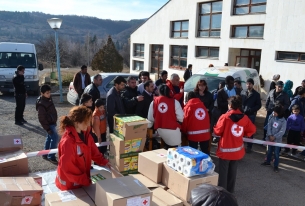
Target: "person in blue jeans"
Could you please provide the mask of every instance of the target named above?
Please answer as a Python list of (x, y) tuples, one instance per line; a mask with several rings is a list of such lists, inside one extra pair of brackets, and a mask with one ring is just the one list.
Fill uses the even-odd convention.
[[(248, 90), (242, 90), (241, 94), (242, 100), (242, 108), (244, 112), (249, 118), (254, 125), (255, 123), (255, 122), (257, 111), (262, 107), (260, 95), (253, 87), (254, 87), (254, 80), (251, 78), (249, 78), (246, 83), (247, 89)], [(247, 147), (246, 151), (247, 153), (251, 153), (252, 151), (252, 143), (247, 143)], [(253, 135), (249, 138), (253, 139)]]
[[(278, 143), (282, 143), (282, 138), (285, 133), (287, 123), (284, 117), (284, 111), (285, 111), (282, 106), (275, 106), (273, 110), (272, 116), (271, 114), (267, 125), (267, 130), (266, 141), (274, 142)], [(274, 154), (274, 172), (278, 172), (279, 159), (280, 147), (276, 146), (272, 146), (268, 145), (267, 158), (261, 165), (266, 166), (270, 166), (270, 164), (273, 152)]]
[[(46, 150), (53, 149), (57, 148), (58, 140), (58, 134), (56, 128), (56, 124), (58, 116), (57, 113), (55, 106), (51, 97), (51, 87), (48, 85), (42, 85), (40, 89), (41, 95), (37, 98), (36, 105), (36, 109), (38, 112), (38, 118), (40, 123), (43, 128), (47, 133), (45, 145), (44, 149)], [(55, 154), (51, 154), (47, 155), (42, 155), (43, 159), (50, 161), (52, 163), (57, 165), (58, 163), (57, 158), (56, 160)]]

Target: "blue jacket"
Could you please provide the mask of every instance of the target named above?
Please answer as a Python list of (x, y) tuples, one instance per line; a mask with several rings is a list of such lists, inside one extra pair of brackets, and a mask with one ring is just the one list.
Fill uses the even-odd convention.
[(301, 98), (298, 94), (297, 96), (293, 98), (290, 105), (288, 109), (289, 109), (290, 112), (292, 112), (292, 108), (294, 105), (298, 105), (300, 108), (300, 116), (301, 114), (304, 118), (305, 116), (305, 98)]
[(293, 89), (293, 82), (291, 80), (287, 80), (284, 85), (284, 86), (283, 90), (288, 94), (289, 98), (292, 98), (293, 96), (292, 87)]
[(288, 117), (287, 122), (287, 130), (291, 130), (303, 132), (305, 130), (305, 126), (304, 119), (302, 115), (298, 115), (292, 114)]

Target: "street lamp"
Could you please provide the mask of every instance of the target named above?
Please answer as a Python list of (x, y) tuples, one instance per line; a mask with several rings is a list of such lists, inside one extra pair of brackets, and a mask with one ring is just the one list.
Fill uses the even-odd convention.
[(60, 103), (64, 102), (63, 101), (62, 83), (60, 69), (60, 61), (59, 54), (58, 39), (58, 35), (57, 30), (61, 28), (60, 27), (62, 23), (62, 19), (56, 18), (50, 18), (52, 19), (48, 19), (47, 21), (52, 29), (54, 29), (55, 33), (56, 50), (57, 62), (57, 66), (58, 78), (60, 94)]

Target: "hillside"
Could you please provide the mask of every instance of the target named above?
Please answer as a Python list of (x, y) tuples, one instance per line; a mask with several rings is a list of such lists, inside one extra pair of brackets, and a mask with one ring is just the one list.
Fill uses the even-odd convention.
[(111, 35), (113, 39), (122, 43), (126, 43), (127, 42), (131, 32), (139, 26), (144, 20), (119, 21), (115, 21), (107, 19), (99, 19), (95, 17), (68, 15), (52, 15), (39, 12), (16, 12), (0, 11), (0, 42), (8, 41), (11, 42), (23, 42), (36, 43), (41, 40), (50, 35), (54, 35), (54, 33), (47, 23), (47, 19), (56, 17), (61, 18), (63, 22), (59, 32), (60, 37), (69, 39), (74, 42), (84, 42), (86, 35), (90, 34), (90, 36), (96, 35), (97, 39), (102, 39), (109, 35)]

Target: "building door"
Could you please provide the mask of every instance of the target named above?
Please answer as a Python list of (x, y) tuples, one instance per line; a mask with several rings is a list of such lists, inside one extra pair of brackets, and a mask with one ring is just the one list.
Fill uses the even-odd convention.
[(159, 76), (163, 69), (163, 45), (152, 45), (151, 62), (151, 73), (157, 73), (158, 75)]
[(248, 49), (241, 49), (240, 52), (240, 56), (236, 56), (236, 59), (235, 66), (238, 62), (239, 63), (241, 67), (246, 67), (256, 69), (259, 74), (260, 69), (261, 51), (262, 50)]

